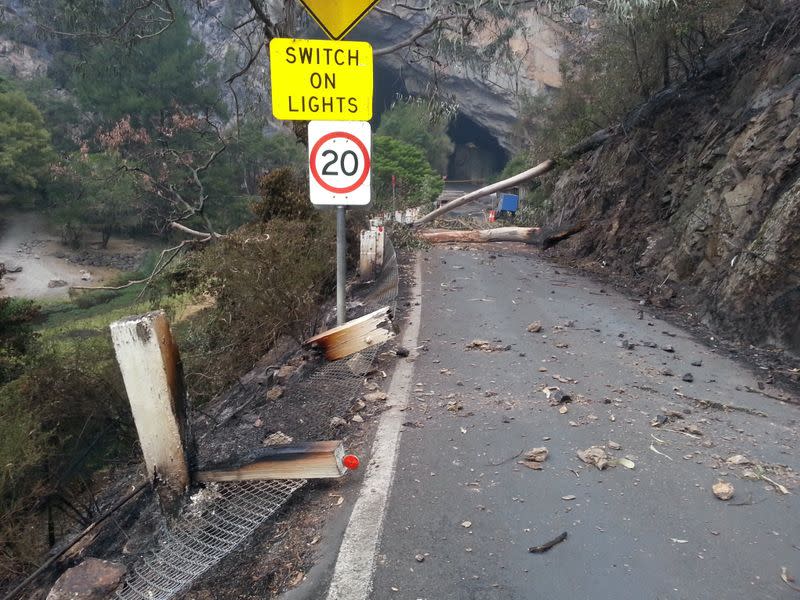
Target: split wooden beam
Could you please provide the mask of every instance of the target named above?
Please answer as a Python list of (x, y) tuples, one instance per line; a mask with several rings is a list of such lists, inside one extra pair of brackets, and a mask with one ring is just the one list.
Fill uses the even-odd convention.
[(303, 345), (321, 348), (326, 359), (332, 361), (341, 359), (361, 351), (369, 347), (383, 343), (395, 337), (395, 333), (392, 322), (392, 315), (389, 307), (385, 307), (376, 311), (319, 334), (305, 341)]
[(185, 448), (187, 441), (185, 395), (179, 353), (171, 332), (168, 320), (163, 310), (130, 317), (112, 323), (110, 327), (113, 344), (124, 382), (149, 477), (157, 484), (156, 488), (163, 505), (169, 511), (188, 487), (190, 480)]
[(241, 464), (235, 465), (220, 465), (210, 466), (193, 474), (194, 481), (199, 483), (289, 479), (317, 479), (342, 477), (348, 470), (343, 464), (344, 450), (342, 441), (325, 441), (271, 446), (262, 450)]

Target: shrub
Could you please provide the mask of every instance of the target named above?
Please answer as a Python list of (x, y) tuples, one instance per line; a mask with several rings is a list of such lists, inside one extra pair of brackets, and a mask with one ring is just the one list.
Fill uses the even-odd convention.
[[(373, 208), (377, 210), (393, 210), (420, 206), (434, 201), (441, 193), (444, 187), (443, 179), (432, 169), (422, 150), (405, 142), (385, 136), (374, 136), (373, 141), (373, 176), (374, 198)], [(395, 177), (395, 188), (393, 193), (392, 177)]]
[(190, 329), (185, 333), (182, 345), (187, 385), (195, 400), (202, 402), (246, 371), (284, 335), (290, 335), (300, 340), (310, 334), (322, 301), (335, 282), (335, 225), (333, 219), (320, 217), (305, 221), (273, 219), (267, 223), (245, 226), (229, 237), (190, 257), (190, 265), (195, 274), (193, 279), (203, 282), (202, 290), (215, 300), (216, 306), (202, 326), (205, 332)]
[(252, 211), (260, 221), (266, 222), (276, 218), (305, 220), (315, 218), (318, 212), (310, 202), (306, 177), (294, 169), (287, 167), (274, 170), (264, 175), (259, 182), (259, 190), (262, 198), (252, 206)]

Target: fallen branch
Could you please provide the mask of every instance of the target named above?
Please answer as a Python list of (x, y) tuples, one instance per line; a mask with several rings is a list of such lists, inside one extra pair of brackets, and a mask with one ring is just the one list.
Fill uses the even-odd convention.
[(569, 534), (565, 531), (555, 538), (541, 545), (529, 547), (529, 553), (543, 553), (547, 551), (556, 545), (566, 540)]
[(508, 227), (480, 230), (444, 230), (440, 229), (420, 231), (418, 237), (430, 243), (477, 243), (500, 242), (520, 242), (532, 245), (539, 245), (543, 249), (547, 249), (583, 230), (585, 226), (581, 223), (576, 225), (569, 225), (553, 230), (543, 230), (537, 227)]
[(196, 230), (190, 228), (177, 222), (171, 222), (170, 227), (174, 229), (202, 239), (203, 242), (213, 239), (219, 239), (227, 237), (227, 236), (215, 232), (209, 233)]
[(568, 160), (586, 153), (600, 146), (614, 134), (616, 128), (610, 127), (598, 131), (574, 145), (553, 159), (549, 159), (527, 170), (512, 177), (479, 189), (451, 201), (414, 222), (415, 227), (425, 224), (454, 209), (473, 200), (516, 186), (551, 171), (557, 164), (559, 160)]

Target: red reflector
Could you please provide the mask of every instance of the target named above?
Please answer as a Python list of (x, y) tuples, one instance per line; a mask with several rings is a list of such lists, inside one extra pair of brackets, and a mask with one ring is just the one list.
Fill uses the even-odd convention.
[(347, 469), (354, 470), (360, 466), (360, 462), (358, 458), (354, 455), (347, 455), (343, 457), (343, 464)]

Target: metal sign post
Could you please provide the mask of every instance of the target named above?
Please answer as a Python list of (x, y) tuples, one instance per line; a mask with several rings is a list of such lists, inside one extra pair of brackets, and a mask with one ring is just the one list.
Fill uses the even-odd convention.
[(366, 122), (347, 121), (343, 122), (323, 121), (311, 121), (308, 129), (310, 198), (314, 205), (331, 205), (337, 207), (337, 325), (344, 325), (346, 321), (345, 291), (346, 283), (346, 206), (369, 204), (371, 197), (370, 185), (371, 165), (371, 125)]
[(337, 208), (337, 239), (336, 244), (337, 288), (336, 292), (337, 302), (337, 325), (340, 326), (345, 324), (347, 320), (346, 313), (345, 293), (346, 289), (346, 251), (347, 247), (346, 236), (346, 206), (339, 205)]

